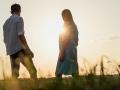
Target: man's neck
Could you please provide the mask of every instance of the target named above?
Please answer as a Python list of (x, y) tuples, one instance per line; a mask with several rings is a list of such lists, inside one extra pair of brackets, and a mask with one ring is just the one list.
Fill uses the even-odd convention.
[(11, 15), (15, 15), (20, 16), (18, 13), (14, 13)]

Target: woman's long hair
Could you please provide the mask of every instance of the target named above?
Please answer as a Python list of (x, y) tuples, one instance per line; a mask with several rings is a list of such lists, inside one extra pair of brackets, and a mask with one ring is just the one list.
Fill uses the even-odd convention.
[(70, 10), (68, 9), (64, 9), (62, 12), (62, 17), (65, 23), (67, 22), (72, 23), (74, 23), (72, 15)]
[[(64, 23), (64, 31), (62, 32), (64, 32), (62, 36), (63, 36), (64, 42), (64, 43), (68, 42), (75, 40), (77, 29), (76, 25), (75, 24), (70, 10), (68, 9), (64, 9), (62, 12), (62, 16)], [(67, 43), (67, 44), (68, 44), (69, 43)]]

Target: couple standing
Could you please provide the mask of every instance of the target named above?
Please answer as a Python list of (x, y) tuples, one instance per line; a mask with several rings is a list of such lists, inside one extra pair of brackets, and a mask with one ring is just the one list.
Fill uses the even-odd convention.
[[(11, 56), (10, 57), (12, 72), (12, 78), (18, 78), (19, 74), (20, 62), (24, 65), (29, 72), (31, 78), (35, 79), (36, 77), (37, 79), (37, 71), (33, 63), (32, 59), (34, 56), (34, 55), (30, 49), (25, 38), (24, 33), (24, 22), (22, 17), (20, 17), (21, 10), (21, 6), (18, 4), (13, 4), (11, 7), (11, 14), (10, 18), (7, 19), (3, 26), (4, 40), (4, 41), (6, 48), (7, 55)], [(56, 77), (62, 77), (62, 74), (67, 75), (78, 76), (79, 72), (78, 71), (77, 54), (78, 36), (78, 31), (76, 26), (73, 20), (72, 15), (70, 11), (71, 10), (66, 9), (64, 11), (63, 9), (62, 15), (64, 22), (64, 29), (62, 33), (60, 34), (59, 41), (59, 50), (60, 50), (59, 54), (58, 61), (56, 69)]]

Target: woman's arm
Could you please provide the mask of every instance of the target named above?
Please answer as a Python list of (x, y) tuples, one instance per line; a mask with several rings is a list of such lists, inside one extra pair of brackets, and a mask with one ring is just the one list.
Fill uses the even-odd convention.
[(66, 39), (63, 37), (62, 39), (62, 35), (59, 39), (59, 44), (60, 46), (59, 45), (60, 49), (59, 57), (60, 61), (64, 61), (65, 51), (66, 47), (67, 49), (68, 43), (67, 39)]
[(64, 43), (62, 39), (62, 35), (60, 35), (59, 40), (59, 51), (60, 49), (59, 55), (59, 59), (61, 62), (64, 61), (64, 54), (65, 52)]

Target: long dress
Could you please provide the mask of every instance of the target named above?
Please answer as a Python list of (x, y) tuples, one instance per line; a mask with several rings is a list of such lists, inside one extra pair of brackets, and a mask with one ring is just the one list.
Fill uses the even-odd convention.
[[(59, 48), (61, 51), (62, 43), (66, 43), (64, 42), (69, 40), (69, 43), (65, 49), (64, 58), (62, 59), (64, 59), (62, 63), (59, 59), (58, 57), (58, 60), (56, 70), (56, 74), (62, 74), (67, 75), (78, 74), (79, 72), (78, 67), (77, 56), (77, 52), (78, 38), (78, 32), (77, 28), (75, 24), (71, 25), (68, 24), (68, 25), (63, 26), (65, 27), (64, 29), (66, 32), (65, 35), (61, 34), (60, 36), (59, 43)], [(67, 36), (66, 34), (68, 34), (68, 37), (65, 36)], [(70, 39), (67, 39), (68, 38)]]

